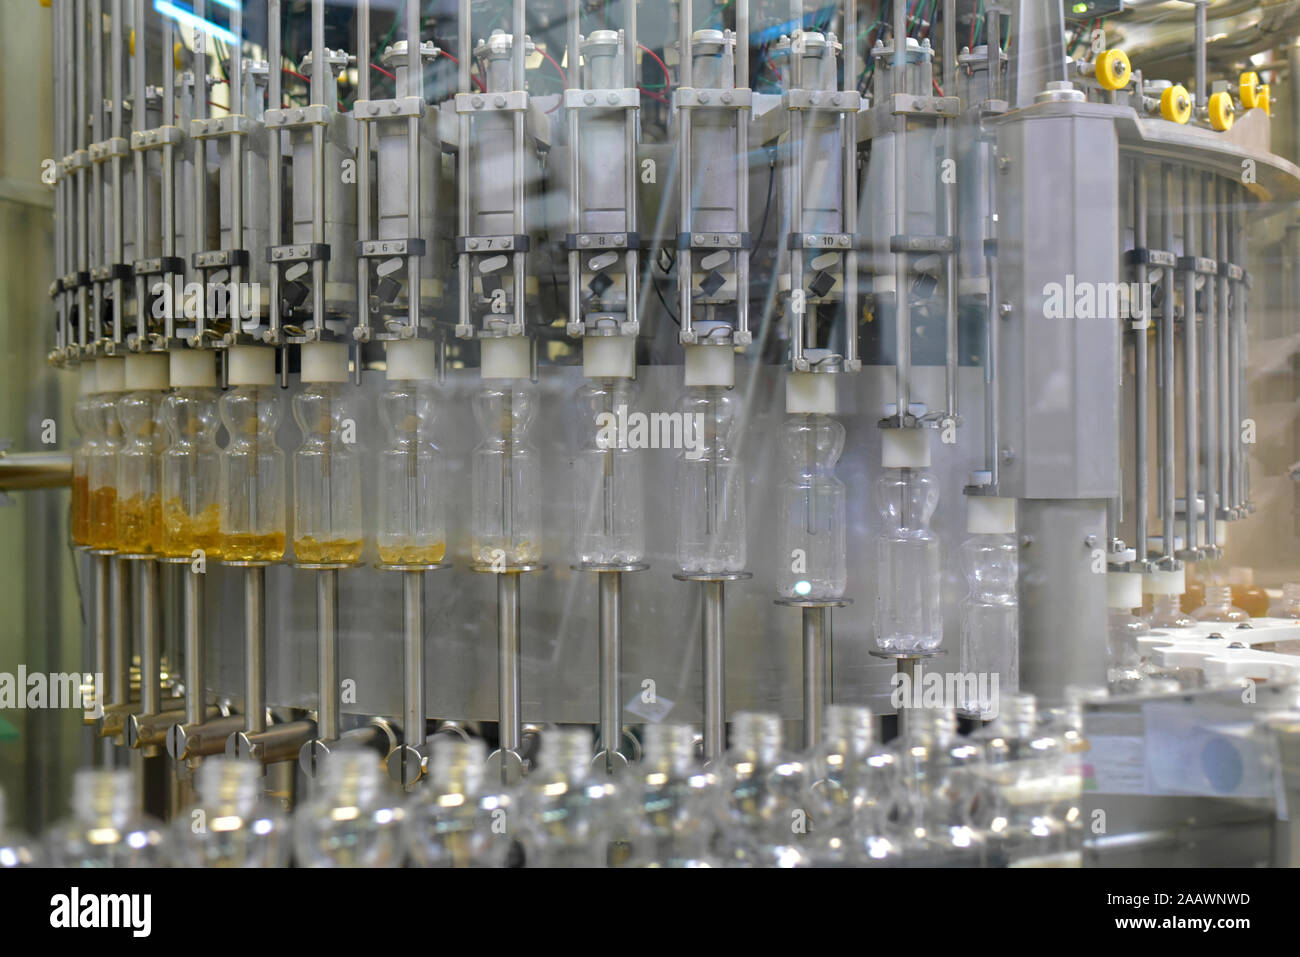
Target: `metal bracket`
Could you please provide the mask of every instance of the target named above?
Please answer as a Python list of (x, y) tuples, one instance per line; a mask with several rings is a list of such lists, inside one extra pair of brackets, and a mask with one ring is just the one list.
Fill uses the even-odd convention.
[(927, 253), (952, 254), (956, 248), (952, 237), (940, 236), (893, 235), (890, 239), (890, 253), (904, 253), (923, 254)]
[(391, 118), (416, 117), (421, 118), (426, 115), (427, 105), (421, 97), (410, 96), (401, 98), (382, 100), (358, 100), (353, 105), (352, 113), (358, 121), (373, 122)]
[(747, 232), (692, 232), (690, 233), (679, 233), (677, 246), (678, 250), (699, 249), (751, 249), (751, 235)]
[(856, 92), (808, 90), (788, 90), (783, 99), (783, 105), (786, 109), (850, 113), (857, 113), (861, 106), (861, 95)]
[(1218, 275), (1218, 264), (1215, 260), (1203, 257), (1182, 256), (1177, 259), (1176, 267), (1179, 272), (1192, 272), (1204, 275)]
[(487, 235), (457, 236), (456, 241), (456, 252), (477, 254), (507, 252), (527, 252), (530, 248), (530, 237), (524, 234), (517, 235)]
[(494, 111), (517, 112), (527, 111), (529, 104), (529, 95), (525, 90), (493, 93), (458, 93), (455, 98), (455, 111), (459, 114), (470, 114)]
[(130, 151), (128, 141), (120, 136), (105, 141), (89, 144), (88, 149), (89, 160), (94, 163), (102, 163), (116, 157), (126, 157)]
[(184, 131), (178, 126), (170, 125), (148, 130), (131, 132), (131, 149), (141, 151), (160, 148), (166, 145), (180, 145), (184, 140)]
[(792, 233), (788, 235), (787, 248), (792, 249), (839, 251), (847, 251), (854, 248), (854, 235), (850, 233)]
[(640, 109), (640, 90), (633, 88), (631, 89), (611, 89), (596, 91), (577, 89), (565, 89), (564, 94), (564, 105), (566, 109), (579, 110)]
[(228, 249), (197, 252), (192, 255), (192, 266), (196, 269), (208, 269), (242, 267), (247, 268), (249, 264), (249, 254), (247, 250), (239, 249)]
[(884, 104), (890, 113), (895, 114), (922, 115), (954, 118), (959, 115), (960, 99), (956, 97), (915, 96), (910, 94), (895, 93)]
[(247, 136), (253, 132), (255, 125), (245, 114), (232, 114), (227, 116), (202, 119), (192, 119), (190, 125), (190, 136), (194, 139), (216, 138), (226, 136), (240, 135)]
[(330, 261), (330, 246), (326, 244), (290, 244), (271, 247), (267, 249), (266, 262), (276, 264), (288, 264), (298, 262)]
[(393, 256), (423, 256), (426, 252), (424, 239), (418, 238), (408, 239), (383, 239), (359, 241), (355, 244), (355, 250), (357, 255), (362, 258), (385, 258)]
[(749, 109), (752, 105), (752, 92), (749, 88), (720, 89), (708, 88), (702, 89), (678, 87), (675, 91), (675, 106), (680, 109)]
[(324, 105), (312, 105), (310, 106), (267, 110), (264, 115), (264, 124), (269, 129), (277, 129), (310, 126), (328, 126), (334, 112)]
[(566, 233), (565, 248), (572, 251), (640, 249), (640, 237), (638, 232), (603, 232), (599, 233)]

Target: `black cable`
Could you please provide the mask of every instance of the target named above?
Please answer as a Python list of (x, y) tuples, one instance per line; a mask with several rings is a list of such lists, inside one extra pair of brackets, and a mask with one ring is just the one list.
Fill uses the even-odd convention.
[(767, 228), (773, 195), (775, 160), (774, 156), (769, 155), (769, 179), (764, 212), (759, 234), (752, 247), (750, 254), (761, 245)]

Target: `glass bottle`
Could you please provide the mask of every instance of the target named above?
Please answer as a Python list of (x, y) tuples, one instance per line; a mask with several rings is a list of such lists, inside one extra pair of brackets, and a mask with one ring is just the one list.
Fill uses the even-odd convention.
[(117, 399), (124, 388), (125, 360), (119, 357), (107, 357), (95, 361), (96, 391), (89, 402), (89, 410), (97, 440), (87, 454), (86, 469), (89, 506), (88, 513), (88, 543), (91, 548), (100, 550), (117, 548), (117, 484), (118, 476), (117, 455), (122, 446), (123, 430), (117, 411)]
[(168, 865), (168, 851), (163, 824), (139, 813), (133, 774), (128, 770), (81, 769), (74, 773), (71, 818), (55, 825), (50, 831), (47, 843), (51, 866), (89, 868), (93, 867), (112, 868), (156, 867)]
[(511, 794), (485, 786), (486, 747), (481, 739), (465, 740), (450, 734), (434, 735), (428, 763), (429, 772), (406, 813), (407, 848), (415, 865), (426, 867), (504, 867), (509, 862), (514, 841), (514, 802)]
[(967, 715), (986, 721), (996, 712), (1000, 694), (1018, 690), (1018, 544), (1015, 538), (1015, 501), (1007, 498), (970, 496), (968, 500), (968, 531), (972, 535), (962, 545), (961, 552), (970, 590), (961, 605), (959, 671), (969, 679), (959, 683), (958, 710)]
[(878, 538), (877, 593), (875, 612), (876, 645), (880, 650), (888, 652), (926, 652), (936, 650), (942, 642), (942, 620), (940, 604), (940, 563), (939, 540), (928, 525), (938, 503), (938, 485), (928, 468), (886, 468), (876, 483), (877, 504), (882, 516), (881, 532)]
[(1290, 619), (1300, 619), (1300, 584), (1292, 583), (1287, 583), (1283, 585), (1281, 598), (1269, 607), (1268, 617)]
[(1248, 621), (1250, 617), (1247, 612), (1233, 605), (1232, 588), (1228, 585), (1206, 585), (1205, 604), (1192, 615), (1199, 622), (1239, 622)]
[(810, 827), (807, 768), (802, 761), (784, 753), (782, 724), (779, 715), (754, 712), (738, 712), (732, 717), (730, 746), (717, 773), (720, 782), (722, 823), (715, 841), (715, 851), (729, 867), (809, 867)]
[(95, 385), (93, 360), (84, 360), (78, 370), (78, 396), (74, 405), (73, 418), (81, 439), (72, 454), (72, 476), (70, 518), (71, 533), (73, 544), (79, 546), (88, 546), (90, 542), (90, 508), (88, 478), (88, 464), (100, 437), (97, 420), (93, 412)]
[(367, 749), (339, 749), (325, 759), (317, 792), (295, 812), (293, 824), (293, 846), (296, 865), (306, 867), (396, 867), (402, 863), (402, 828), (403, 812), (389, 786), (389, 780), (375, 754)]
[(1059, 807), (1055, 800), (1064, 766), (1064, 747), (1060, 740), (1040, 730), (1036, 696), (1018, 693), (1003, 696), (998, 717), (975, 736), (983, 743), (985, 762), (983, 772), (988, 783), (986, 813), (981, 820), (987, 827), (994, 863), (1004, 866), (1020, 866), (1051, 861), (1066, 850), (1065, 822), (1056, 816)]
[[(541, 559), (540, 498), (541, 479), (539, 454), (527, 441), (527, 433), (536, 412), (537, 390), (529, 379), (526, 339), (482, 339), (484, 380), (474, 400), (474, 416), (484, 437), (472, 454), (472, 517), (471, 546), (473, 563), (501, 568), (533, 564)], [(508, 361), (496, 365), (503, 354)]]
[(1181, 610), (1180, 594), (1154, 594), (1152, 598), (1152, 610), (1146, 618), (1147, 625), (1153, 629), (1186, 628), (1195, 625), (1195, 620)]
[(946, 867), (983, 867), (987, 861), (986, 837), (976, 824), (986, 805), (980, 774), (984, 761), (981, 747), (958, 733), (955, 712), (944, 708), (915, 708), (906, 710), (905, 730), (898, 746), (902, 795), (898, 815), (904, 843), (903, 856), (907, 866)]
[(1150, 633), (1150, 628), (1145, 620), (1133, 614), (1132, 610), (1141, 606), (1141, 574), (1109, 571), (1107, 575), (1108, 597), (1107, 622), (1108, 687), (1116, 694), (1141, 694), (1148, 686), (1147, 676), (1141, 667), (1141, 651), (1137, 639)]
[(786, 457), (786, 473), (779, 490), (780, 539), (777, 554), (777, 587), (780, 597), (813, 600), (842, 598), (847, 582), (846, 541), (846, 489), (833, 470), (844, 448), (845, 429), (835, 418), (822, 414), (787, 415), (783, 435), (783, 450)]
[(356, 419), (348, 376), (348, 346), (343, 343), (312, 342), (302, 344), (302, 387), (293, 399), (294, 416), (302, 432), (302, 442), (293, 455), (294, 502), (294, 551), (297, 562), (315, 564), (356, 563), (361, 557), (363, 542), (361, 455), (355, 441)]
[(125, 382), (130, 391), (118, 398), (117, 409), (123, 432), (123, 443), (118, 453), (117, 504), (117, 549), (125, 554), (156, 554), (161, 549), (162, 531), (162, 511), (160, 491), (160, 465), (166, 437), (161, 410), (168, 382), (168, 359), (162, 354), (128, 355), (125, 360)]
[(694, 727), (681, 724), (647, 724), (643, 730), (644, 758), (626, 776), (624, 813), (629, 817), (630, 854), (626, 866), (641, 867), (715, 867), (720, 863), (713, 854), (711, 846), (716, 824), (715, 806), (717, 781), (712, 772), (703, 768), (697, 757)]
[(1091, 746), (1085, 734), (1084, 709), (1087, 702), (1103, 699), (1107, 696), (1107, 689), (1098, 687), (1066, 686), (1064, 707), (1049, 710), (1040, 722), (1040, 736), (1055, 739), (1061, 743), (1062, 755), (1057, 787), (1053, 788), (1053, 818), (1061, 822), (1065, 830), (1065, 852), (1073, 858), (1063, 862), (1072, 866), (1078, 866), (1085, 834), (1083, 795), (1090, 768), (1087, 757)]
[(580, 564), (627, 565), (643, 562), (645, 554), (643, 470), (626, 435), (620, 435), (635, 398), (635, 383), (629, 378), (599, 377), (584, 380), (575, 393), (582, 439), (574, 463), (573, 482), (575, 529), (575, 553)]
[(279, 562), (284, 556), (286, 533), (285, 498), (285, 455), (276, 443), (275, 430), (280, 418), (280, 396), (274, 384), (274, 349), (261, 346), (235, 346), (227, 350), (232, 388), (220, 397), (221, 416), (230, 438), (221, 455), (220, 482), (220, 514), (223, 558), (228, 561)]
[[(696, 386), (688, 388), (679, 406), (682, 417), (683, 448), (678, 457), (677, 472), (677, 490), (681, 507), (677, 554), (679, 568), (683, 574), (733, 573), (743, 571), (746, 561), (746, 531), (744, 493), (745, 477), (735, 453), (740, 431), (737, 422), (738, 404), (730, 388), (720, 386)], [(725, 347), (696, 347), (716, 349)]]
[(810, 859), (818, 867), (896, 866), (902, 862), (902, 846), (891, 819), (898, 798), (899, 770), (896, 753), (876, 741), (874, 714), (866, 707), (847, 705), (829, 705), (826, 710), (821, 743), (814, 749), (810, 767), (812, 779), (810, 802), (813, 824)]
[(186, 867), (230, 867), (249, 868), (282, 867), (288, 864), (291, 847), (291, 832), (289, 818), (264, 795), (265, 781), (263, 766), (255, 762), (212, 756), (204, 760), (196, 775), (197, 802), (177, 818), (175, 828), (175, 855), (178, 865)]
[(386, 564), (441, 564), (446, 553), (443, 485), (445, 481), (443, 458), (434, 442), (434, 427), (437, 408), (435, 344), (426, 340), (392, 341), (387, 346), (388, 382), (379, 399), (380, 417), (388, 438), (379, 460), (377, 545), (380, 561)]
[(585, 729), (553, 728), (542, 734), (538, 768), (529, 775), (523, 800), (525, 822), (522, 835), (525, 852), (525, 864), (529, 867), (601, 867), (622, 863), (612, 852), (619, 821), (617, 811), (618, 794), (611, 779), (591, 767), (593, 744), (591, 734)]
[(23, 835), (6, 829), (7, 820), (4, 791), (0, 788), (0, 869), (41, 866), (42, 859), (37, 846), (27, 841)]
[(163, 401), (162, 417), (171, 441), (161, 454), (162, 554), (168, 557), (190, 557), (195, 550), (202, 550), (208, 558), (221, 558), (219, 478), (221, 452), (215, 439), (221, 419), (213, 353), (175, 349), (170, 353), (173, 390)]

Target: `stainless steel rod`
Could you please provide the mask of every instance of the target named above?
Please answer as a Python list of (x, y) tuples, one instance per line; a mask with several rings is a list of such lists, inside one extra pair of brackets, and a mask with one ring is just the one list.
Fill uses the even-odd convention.
[(621, 687), (621, 572), (603, 572), (598, 574), (599, 600), (600, 748), (605, 753), (608, 766), (613, 769), (612, 756), (621, 744), (621, 716), (622, 710)]
[(425, 743), (426, 719), (424, 701), (424, 625), (423, 618), (425, 591), (425, 573), (421, 571), (403, 571), (403, 608), (404, 694), (403, 698), (404, 714), (404, 744), (408, 747), (422, 750)]
[(704, 729), (703, 740), (705, 761), (718, 760), (726, 750), (725, 662), (725, 614), (724, 585), (721, 581), (706, 581), (701, 583), (702, 609), (702, 657)]
[(521, 617), (519, 599), (519, 575), (515, 573), (497, 574), (498, 608), (498, 681), (499, 709), (499, 749), (519, 753), (522, 738), (521, 717), (521, 671), (520, 648)]
[(321, 569), (317, 573), (318, 685), (317, 737), (328, 742), (338, 739), (340, 719), (338, 607), (338, 569)]
[(828, 628), (829, 608), (802, 608), (804, 748), (810, 749), (820, 742), (822, 730), (822, 718), (826, 703), (825, 649)]
[(245, 730), (253, 734), (266, 730), (266, 691), (265, 682), (266, 660), (265, 637), (265, 567), (256, 565), (244, 568), (245, 666)]
[(204, 721), (206, 712), (206, 665), (203, 638), (204, 604), (204, 576), (194, 572), (189, 566), (182, 569), (184, 581), (183, 608), (183, 639), (184, 643), (186, 700), (185, 723), (196, 724)]

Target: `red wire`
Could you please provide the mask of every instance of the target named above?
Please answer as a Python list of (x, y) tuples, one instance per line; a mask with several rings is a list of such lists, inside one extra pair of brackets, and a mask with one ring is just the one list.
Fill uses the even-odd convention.
[(371, 62), (370, 67), (393, 80), (396, 81), (396, 77), (395, 74)]
[(936, 78), (932, 77), (932, 81), (933, 87), (936, 92), (938, 96), (943, 97), (944, 93), (942, 89), (937, 82)]
[(638, 48), (651, 57), (659, 66), (663, 73), (665, 81), (665, 94), (671, 90), (671, 79), (669, 70), (664, 62), (654, 51), (643, 45), (638, 43)]
[[(553, 65), (559, 74), (561, 78), (563, 86), (567, 89), (568, 83), (565, 72), (558, 62), (544, 49), (539, 48), (538, 52), (540, 52), (546, 61)], [(548, 115), (556, 110), (563, 102), (562, 96), (560, 101), (556, 103), (553, 107), (546, 111)]]
[(654, 91), (649, 90), (643, 87), (638, 87), (641, 93), (654, 99), (662, 103), (670, 105), (670, 100), (666, 97)]
[(308, 84), (311, 82), (310, 78), (299, 73), (291, 69), (282, 66), (282, 72), (302, 81)]

